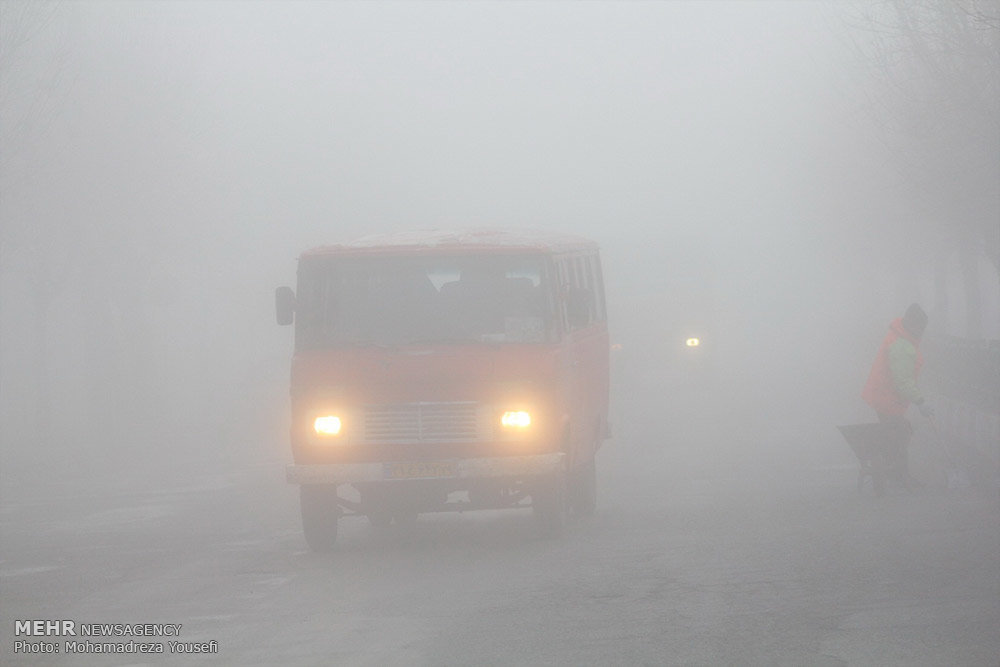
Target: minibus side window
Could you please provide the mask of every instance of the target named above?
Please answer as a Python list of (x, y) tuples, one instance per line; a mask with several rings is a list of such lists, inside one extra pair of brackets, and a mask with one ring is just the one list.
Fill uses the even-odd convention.
[(603, 284), (603, 279), (600, 260), (598, 254), (589, 255), (589, 262), (591, 274), (591, 284), (594, 295), (594, 316), (597, 321), (606, 321), (605, 302)]
[(567, 260), (563, 258), (560, 258), (555, 261), (556, 273), (556, 289), (558, 318), (563, 332), (568, 332), (570, 329), (566, 313), (566, 308), (565, 295), (569, 284)]
[(580, 255), (566, 260), (568, 267), (568, 279), (565, 283), (565, 306), (566, 320), (571, 331), (587, 327), (594, 319), (594, 294), (587, 284), (585, 258)]
[(587, 290), (588, 295), (588, 321), (591, 322), (597, 320), (596, 294), (595, 294), (592, 263), (592, 255), (584, 255), (580, 259), (582, 282), (581, 286)]
[(607, 320), (607, 305), (605, 287), (603, 279), (603, 265), (600, 258), (600, 255), (595, 256), (597, 273), (599, 281), (599, 290), (602, 320)]

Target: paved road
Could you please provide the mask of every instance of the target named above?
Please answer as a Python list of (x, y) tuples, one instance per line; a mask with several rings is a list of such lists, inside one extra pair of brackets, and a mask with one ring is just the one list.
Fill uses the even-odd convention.
[[(675, 430), (669, 439), (653, 429), (631, 431), (601, 451), (601, 504), (597, 518), (575, 524), (560, 540), (539, 537), (529, 511), (423, 516), (414, 531), (376, 535), (363, 520), (344, 521), (338, 552), (323, 556), (307, 552), (299, 532), (295, 489), (284, 486), (280, 459), (150, 480), (141, 488), (77, 491), (6, 494), (0, 519), (2, 594), (0, 613), (0, 662), (7, 664), (118, 664), (569, 665), (681, 664), (714, 665), (997, 665), (1000, 658), (1000, 508), (995, 489), (931, 490), (911, 495), (893, 489), (882, 499), (856, 494), (850, 453), (833, 441), (793, 446), (765, 433), (735, 437), (719, 429)], [(218, 642), (218, 653), (206, 655), (124, 656), (92, 655), (29, 656), (13, 653), (15, 640), (62, 642), (66, 638), (14, 638), (15, 619), (70, 619), (80, 623), (181, 623), (181, 642)]]

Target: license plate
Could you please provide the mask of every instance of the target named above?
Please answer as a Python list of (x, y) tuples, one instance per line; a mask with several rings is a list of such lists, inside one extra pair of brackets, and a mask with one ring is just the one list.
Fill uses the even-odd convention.
[(448, 461), (437, 461), (435, 462), (422, 462), (388, 463), (384, 464), (384, 479), (426, 479), (454, 477), (456, 475), (454, 462)]

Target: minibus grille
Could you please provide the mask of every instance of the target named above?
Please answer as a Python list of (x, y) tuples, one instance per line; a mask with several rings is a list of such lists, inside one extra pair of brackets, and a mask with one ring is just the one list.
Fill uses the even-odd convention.
[(474, 402), (425, 402), (403, 404), (366, 406), (365, 411), (365, 441), (371, 443), (420, 443), (474, 441), (480, 438), (480, 424), (478, 404)]

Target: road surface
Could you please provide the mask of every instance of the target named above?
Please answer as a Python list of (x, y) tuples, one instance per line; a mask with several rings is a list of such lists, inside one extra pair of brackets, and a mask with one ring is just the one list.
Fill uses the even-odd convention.
[[(7, 665), (248, 664), (427, 665), (1000, 665), (1000, 506), (995, 488), (947, 490), (936, 485), (912, 495), (891, 487), (884, 499), (856, 493), (854, 459), (834, 434), (798, 444), (772, 434), (664, 426), (651, 413), (631, 416), (632, 425), (600, 452), (600, 503), (597, 517), (575, 523), (558, 540), (539, 536), (529, 510), (422, 516), (413, 530), (377, 533), (362, 519), (344, 520), (337, 552), (323, 556), (307, 552), (299, 527), (296, 489), (283, 484), (284, 452), (224, 466), (187, 466), (136, 476), (142, 483), (71, 484), (50, 483), (5, 494), (0, 520), (2, 593), (0, 613), (0, 661)], [(15, 636), (16, 620), (70, 620), (82, 624), (181, 624), (179, 636), (113, 638), (161, 644), (163, 655), (65, 654), (65, 642), (110, 641), (95, 636)], [(16, 641), (57, 644), (59, 655), (14, 653)], [(205, 642), (212, 654), (170, 654), (169, 640), (189, 646)]]

